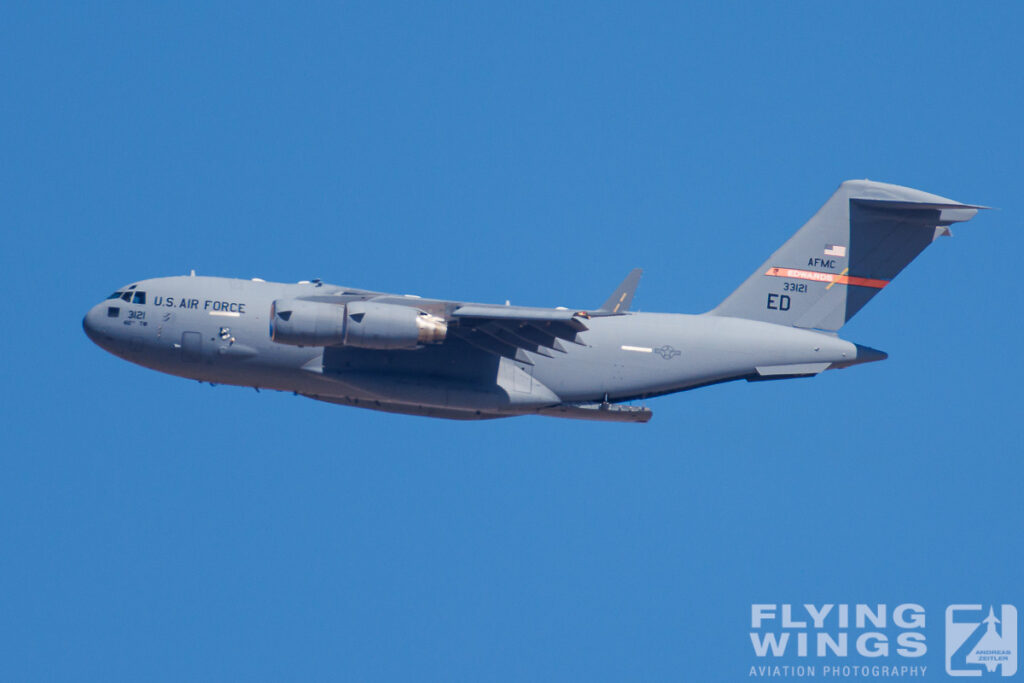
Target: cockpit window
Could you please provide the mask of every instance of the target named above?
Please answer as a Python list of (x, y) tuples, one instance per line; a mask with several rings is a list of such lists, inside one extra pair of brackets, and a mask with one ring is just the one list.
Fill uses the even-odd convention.
[(128, 290), (121, 290), (114, 292), (107, 297), (107, 300), (121, 299), (128, 303), (142, 304), (146, 304), (146, 291), (131, 291), (132, 287)]

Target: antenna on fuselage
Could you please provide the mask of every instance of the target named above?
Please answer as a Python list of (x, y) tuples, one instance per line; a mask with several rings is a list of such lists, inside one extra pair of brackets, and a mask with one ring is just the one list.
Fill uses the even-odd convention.
[(191, 269), (190, 272), (190, 277), (195, 277), (196, 273), (195, 269)]

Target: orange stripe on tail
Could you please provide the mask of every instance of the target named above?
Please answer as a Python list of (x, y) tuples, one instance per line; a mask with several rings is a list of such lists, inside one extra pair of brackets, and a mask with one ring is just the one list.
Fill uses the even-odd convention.
[(874, 279), (843, 275), (817, 271), (812, 271), (788, 268), (772, 267), (764, 274), (769, 276), (798, 279), (837, 284), (853, 285), (881, 289), (889, 284), (889, 280)]

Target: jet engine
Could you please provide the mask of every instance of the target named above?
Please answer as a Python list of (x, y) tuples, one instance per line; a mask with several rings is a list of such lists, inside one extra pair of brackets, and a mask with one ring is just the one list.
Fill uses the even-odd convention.
[(351, 346), (360, 348), (384, 350), (414, 349), (424, 344), (442, 342), (447, 332), (446, 320), (412, 307), (368, 301), (354, 301), (343, 305), (291, 299), (275, 300), (271, 308), (270, 336), (273, 341), (284, 344), (300, 346)]

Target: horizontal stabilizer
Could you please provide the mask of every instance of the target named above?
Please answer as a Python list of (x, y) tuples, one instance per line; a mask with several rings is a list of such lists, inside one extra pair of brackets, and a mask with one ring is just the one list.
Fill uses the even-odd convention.
[(821, 363), (811, 363), (765, 366), (760, 366), (756, 367), (756, 372), (759, 377), (764, 378), (772, 378), (812, 376), (816, 375), (830, 367), (831, 363), (827, 362)]

